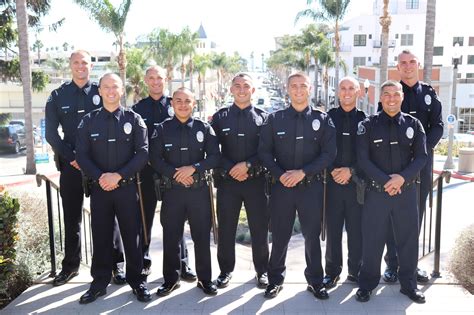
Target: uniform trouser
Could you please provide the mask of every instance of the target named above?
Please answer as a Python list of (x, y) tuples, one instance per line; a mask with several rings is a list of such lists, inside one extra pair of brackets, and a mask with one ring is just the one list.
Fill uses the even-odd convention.
[(366, 195), (365, 202), (362, 213), (362, 247), (363, 251), (362, 258), (362, 263), (359, 278), (359, 286), (361, 289), (372, 290), (377, 287), (380, 279), (380, 265), (387, 233), (390, 228), (389, 223), (391, 219), (393, 229), (396, 241), (396, 249), (398, 254), (400, 266), (399, 271), (399, 278), (401, 287), (411, 290), (416, 288), (416, 270), (418, 255), (418, 208), (416, 200), (416, 187), (412, 185), (398, 195), (390, 196), (385, 192), (368, 191)]
[(211, 281), (211, 269), (210, 239), (211, 221), (210, 198), (208, 185), (197, 188), (187, 188), (175, 186), (163, 193), (163, 198), (160, 217), (160, 221), (163, 229), (163, 274), (165, 282), (174, 283), (179, 280), (181, 267), (180, 250), (179, 246), (180, 242), (183, 237), (184, 224), (186, 219), (188, 219), (191, 231), (191, 236), (194, 243), (195, 257), (197, 277), (201, 281)]
[[(429, 153), (427, 162), (423, 168), (420, 172), (420, 194), (419, 217), (419, 224), (421, 225), (426, 208), (426, 201), (428, 196), (431, 189), (432, 181), (432, 161), (433, 157), (431, 153)], [(398, 260), (397, 256), (396, 247), (393, 231), (389, 230), (387, 234), (387, 239), (386, 246), (387, 250), (384, 259), (388, 267), (394, 270), (398, 269)], [(421, 231), (421, 228), (418, 230)]]
[(136, 184), (129, 184), (108, 192), (103, 190), (97, 185), (92, 185), (91, 196), (91, 212), (93, 243), (93, 251), (91, 273), (93, 280), (90, 288), (98, 290), (106, 287), (109, 283), (111, 279), (111, 271), (113, 267), (113, 248), (112, 243), (115, 217), (116, 217), (120, 228), (120, 233), (125, 251), (126, 263), (126, 280), (132, 288), (137, 288), (140, 284), (144, 283), (144, 277), (141, 273), (143, 266), (143, 260), (141, 252), (141, 239), (140, 234), (141, 230), (137, 188)]
[(217, 256), (221, 272), (233, 272), (235, 265), (235, 243), (236, 231), (241, 207), (243, 201), (245, 208), (250, 231), (252, 248), (252, 255), (254, 267), (258, 275), (267, 272), (269, 254), (268, 237), (268, 224), (269, 218), (264, 189), (264, 177), (259, 178), (249, 179), (243, 182), (229, 179), (222, 182), (217, 190), (217, 215), (219, 227), (218, 250)]
[[(153, 223), (155, 215), (157, 203), (157, 198), (155, 190), (153, 175), (155, 172), (151, 166), (147, 164), (144, 168), (140, 173), (142, 184), (141, 183), (144, 210), (146, 226), (146, 230), (148, 238), (148, 244), (142, 241), (143, 246), (144, 268), (150, 268), (152, 263), (151, 255), (149, 253)], [(182, 262), (187, 265), (188, 263), (188, 254), (186, 244), (183, 238), (180, 244), (180, 250)]]
[(341, 273), (343, 264), (342, 249), (342, 238), (344, 225), (347, 232), (348, 260), (347, 261), (349, 275), (357, 276), (359, 272), (361, 262), (362, 248), (361, 223), (361, 205), (357, 204), (356, 186), (352, 182), (346, 185), (342, 185), (335, 183), (331, 178), (327, 185), (327, 199), (326, 220), (327, 232), (326, 251), (325, 258), (326, 262), (325, 269), (326, 274), (335, 277)]
[(306, 268), (304, 272), (306, 279), (308, 283), (314, 285), (322, 283), (323, 277), (323, 270), (321, 262), (321, 251), (319, 238), (321, 230), (322, 188), (322, 182), (315, 182), (307, 186), (303, 185), (292, 188), (286, 188), (278, 181), (272, 188), (269, 207), (270, 209), (272, 240), (272, 248), (269, 263), (268, 273), (269, 283), (279, 285), (283, 283), (285, 278), (286, 268), (285, 264), (289, 240), (291, 238), (296, 212), (297, 210), (305, 243), (305, 252)]
[[(65, 161), (61, 160), (60, 165), (60, 192), (64, 216), (64, 249), (65, 254), (62, 263), (62, 270), (66, 272), (73, 272), (79, 269), (81, 258), (81, 232), (82, 212), (84, 197), (84, 193), (82, 185), (82, 176), (80, 172)], [(123, 248), (117, 225), (115, 226), (113, 243), (114, 247), (113, 259), (116, 263), (118, 268), (122, 268), (124, 263)]]

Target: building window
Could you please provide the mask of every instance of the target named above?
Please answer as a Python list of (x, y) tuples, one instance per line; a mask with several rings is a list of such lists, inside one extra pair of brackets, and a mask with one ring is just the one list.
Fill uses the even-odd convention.
[(369, 62), (371, 61), (371, 57), (367, 57)]
[(354, 37), (354, 46), (366, 46), (366, 35), (364, 34), (355, 34)]
[(398, 39), (399, 38), (399, 34), (397, 34), (399, 33), (395, 34), (395, 39)]
[(366, 64), (366, 58), (364, 57), (354, 57), (353, 60), (353, 65), (354, 67), (361, 66), (365, 66)]
[(419, 0), (407, 0), (406, 3), (406, 9), (418, 9), (419, 7)]
[(469, 46), (474, 46), (474, 37), (469, 37)]
[(470, 79), (468, 78), (474, 78), (474, 73), (466, 73), (466, 78)]
[(436, 47), (436, 45), (433, 50), (433, 56), (443, 56), (443, 53), (444, 47), (440, 46)]
[(372, 34), (369, 34), (368, 37), (370, 39), (372, 39)]
[[(457, 64), (459, 65), (463, 64), (462, 63), (463, 56), (462, 55), (458, 58), (457, 59)], [(454, 66), (454, 60), (456, 59), (452, 58), (452, 63)]]
[(458, 46), (463, 46), (463, 39), (465, 38), (461, 37), (453, 37), (453, 46), (457, 43), (460, 45)]
[(467, 58), (467, 64), (474, 64), (474, 55), (468, 55)]
[(400, 45), (403, 46), (412, 46), (413, 44), (413, 34), (401, 34), (401, 41)]

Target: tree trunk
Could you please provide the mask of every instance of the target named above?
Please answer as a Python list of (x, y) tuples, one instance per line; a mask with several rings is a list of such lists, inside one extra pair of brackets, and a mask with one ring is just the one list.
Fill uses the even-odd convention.
[[(126, 84), (126, 68), (127, 64), (126, 55), (124, 50), (123, 35), (118, 38), (120, 48), (118, 58), (118, 62), (120, 78), (122, 79), (123, 85), (125, 88)], [(121, 102), (123, 106), (127, 107), (127, 102), (126, 104), (127, 97), (125, 89), (124, 88), (124, 93), (121, 99)]]
[(193, 64), (192, 59), (193, 56), (190, 56), (190, 62), (189, 60), (190, 70), (190, 75), (189, 73), (190, 79), (190, 90), (194, 92), (193, 85), (193, 76), (194, 68)]
[(169, 96), (173, 95), (172, 94), (172, 89), (173, 71), (173, 65), (169, 64), (167, 66), (167, 74), (168, 88)]
[(319, 100), (318, 85), (319, 67), (316, 57), (315, 59), (315, 70), (314, 83), (315, 95), (315, 99), (316, 105)]
[(426, 24), (425, 29), (425, 38), (424, 57), (423, 80), (430, 84), (432, 75), (433, 52), (434, 48), (434, 38), (436, 11), (436, 0), (428, 0), (427, 3)]
[(26, 0), (16, 0), (17, 19), (20, 61), (20, 67), (23, 89), (24, 112), (25, 120), (26, 144), (26, 152), (27, 156), (25, 174), (36, 174), (36, 167), (34, 157), (33, 127), (32, 118), (32, 81), (29, 56), (28, 27), (27, 20), (28, 22)]
[(382, 83), (386, 81), (388, 77), (387, 72), (388, 74), (388, 48), (389, 30), (391, 22), (391, 18), (388, 11), (389, 0), (384, 0), (383, 16), (381, 16), (379, 21), (382, 27), (382, 36), (380, 64), (380, 77), (379, 82)]
[(339, 21), (340, 20), (336, 19), (335, 28), (336, 26), (335, 35), (335, 42), (336, 46), (335, 57), (335, 80), (334, 87), (335, 91), (334, 100), (334, 106), (337, 107), (339, 103), (338, 102), (338, 90), (339, 78), (340, 58), (339, 54), (340, 50), (340, 46), (339, 29)]

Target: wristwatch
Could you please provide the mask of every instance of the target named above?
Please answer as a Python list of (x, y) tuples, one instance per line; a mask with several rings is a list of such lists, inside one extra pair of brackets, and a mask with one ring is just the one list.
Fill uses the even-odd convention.
[(246, 160), (245, 164), (248, 169), (250, 169), (252, 165), (251, 162), (247, 161)]

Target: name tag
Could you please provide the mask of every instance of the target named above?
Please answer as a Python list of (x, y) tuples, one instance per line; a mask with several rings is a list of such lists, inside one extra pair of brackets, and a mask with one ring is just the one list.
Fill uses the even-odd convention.
[(277, 135), (284, 135), (287, 133), (285, 132), (277, 132)]
[(61, 107), (61, 109), (68, 109), (71, 107), (69, 106), (65, 106)]
[(166, 144), (163, 146), (168, 147), (172, 147), (173, 144)]
[(91, 134), (90, 136), (92, 137), (96, 137), (100, 135), (97, 133), (95, 134)]
[(349, 134), (351, 133), (344, 133), (343, 131), (342, 135), (347, 136), (351, 135)]
[(85, 110), (78, 110), (77, 113), (81, 113), (85, 112)]
[(372, 141), (375, 143), (383, 142), (383, 140), (382, 139), (378, 139), (376, 140)]
[(303, 136), (300, 136), (296, 137), (296, 140), (300, 140), (304, 138)]
[(108, 142), (114, 142), (117, 140), (115, 139), (108, 139)]
[(398, 142), (396, 141), (394, 142), (390, 142), (391, 145), (398, 144)]
[(224, 132), (230, 131), (230, 128), (225, 128), (221, 130)]
[(411, 111), (408, 113), (412, 114), (416, 114), (418, 112), (416, 111)]
[(239, 137), (244, 137), (246, 135), (244, 134), (238, 134)]
[(189, 149), (186, 147), (184, 147), (179, 149), (182, 151), (186, 151)]

